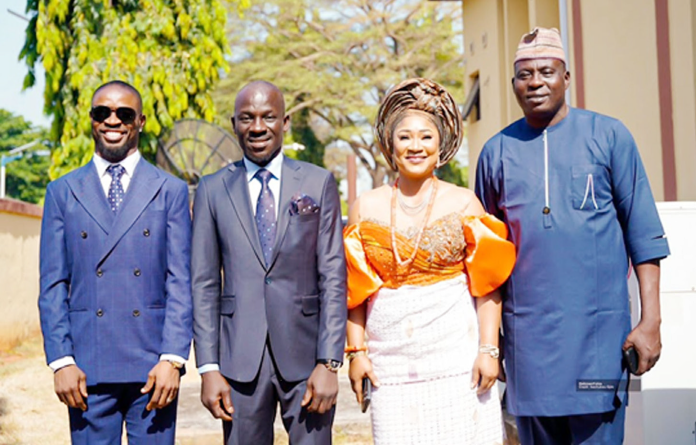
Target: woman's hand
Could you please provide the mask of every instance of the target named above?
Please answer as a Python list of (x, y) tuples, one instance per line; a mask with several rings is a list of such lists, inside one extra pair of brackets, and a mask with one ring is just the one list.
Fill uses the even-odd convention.
[(500, 365), (499, 360), (486, 353), (479, 353), (474, 363), (472, 371), (472, 376), (471, 389), (478, 387), (477, 393), (480, 395), (485, 393), (491, 389), (496, 382), (500, 371)]
[(374, 373), (371, 361), (366, 355), (361, 355), (353, 358), (349, 366), (349, 376), (351, 383), (352, 390), (356, 395), (356, 399), (360, 405), (362, 402), (362, 381), (365, 377), (369, 378), (375, 388), (379, 387), (379, 381)]

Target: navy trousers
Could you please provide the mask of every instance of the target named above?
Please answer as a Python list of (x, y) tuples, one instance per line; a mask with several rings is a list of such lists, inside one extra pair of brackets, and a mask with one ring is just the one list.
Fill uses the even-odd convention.
[(520, 417), (516, 418), (521, 445), (619, 445), (624, 443), (625, 404), (615, 410), (603, 413), (554, 417)]
[(87, 411), (73, 408), (69, 408), (72, 445), (120, 445), (124, 425), (125, 423), (129, 445), (173, 445), (175, 437), (175, 427), (178, 398), (162, 410), (147, 411), (145, 408), (150, 398), (150, 394), (141, 394), (140, 390), (145, 383), (130, 383), (126, 384), (101, 384), (88, 387)]
[(269, 347), (267, 343), (263, 356), (259, 372), (254, 381), (247, 383), (242, 383), (228, 380), (232, 389), (231, 396), (234, 410), (232, 423), (223, 421), (224, 441), (226, 445), (272, 445), (274, 441), (274, 422), (278, 404), (281, 410), (281, 415), (285, 429), (288, 433), (290, 445), (331, 445), (331, 430), (335, 411), (335, 407), (325, 414), (309, 413), (300, 405), (306, 389), (306, 381), (294, 382), (284, 381), (276, 369)]

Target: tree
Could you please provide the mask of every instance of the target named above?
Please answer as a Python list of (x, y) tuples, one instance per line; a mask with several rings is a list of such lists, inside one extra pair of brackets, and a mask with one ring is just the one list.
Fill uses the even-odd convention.
[(436, 170), (436, 176), (440, 179), (462, 187), (468, 187), (468, 166), (462, 167), (456, 159), (452, 159), (447, 164)]
[[(60, 145), (53, 151), (50, 175), (55, 178), (89, 161), (93, 152), (88, 113), (93, 92), (101, 84), (114, 79), (124, 80), (134, 85), (143, 95), (143, 112), (148, 118), (141, 139), (141, 148), (145, 156), (154, 158), (157, 137), (176, 120), (185, 117), (201, 117), (212, 122), (216, 113), (209, 91), (218, 79), (221, 71), (229, 67), (224, 55), (229, 51), (224, 30), (227, 12), (222, 0), (27, 0), (27, 13), (32, 15), (26, 33), (26, 42), (20, 55), (30, 67), (24, 83), (25, 89), (34, 85), (36, 63), (40, 61), (46, 70), (45, 112), (54, 117), (50, 137)], [(248, 0), (238, 0), (231, 2), (241, 8), (248, 6)]]
[(302, 112), (317, 117), (332, 128), (328, 140), (322, 140), (322, 146), (338, 141), (350, 147), (370, 173), (374, 187), (380, 185), (390, 172), (373, 140), (371, 128), (379, 101), (391, 86), (408, 77), (427, 77), (442, 83), (459, 101), (463, 102), (463, 57), (459, 41), (453, 29), (460, 21), (461, 5), (419, 0), (270, 0), (256, 3), (245, 12), (243, 20), (231, 16), (229, 20), (229, 37), (234, 53), (240, 55), (231, 62), (231, 70), (213, 95), (222, 115), (231, 116), (234, 95), (247, 82), (254, 79), (264, 79), (274, 82), (285, 93), (288, 113), (296, 120), (313, 122), (302, 117)]
[(304, 146), (304, 149), (296, 152), (295, 158), (304, 161), (320, 165), (324, 165), (325, 146), (318, 138), (314, 130), (310, 124), (310, 108), (305, 108), (295, 113), (291, 128), (291, 136), (293, 140)]
[(6, 196), (32, 203), (40, 203), (43, 199), (46, 187), (49, 181), (48, 172), (50, 161), (49, 157), (32, 155), (38, 150), (48, 150), (50, 143), (48, 139), (48, 132), (45, 128), (35, 127), (23, 118), (3, 109), (0, 109), (0, 153), (6, 154), (12, 149), (38, 140), (39, 144), (35, 145), (30, 151), (26, 152), (21, 158), (10, 163), (6, 167)]

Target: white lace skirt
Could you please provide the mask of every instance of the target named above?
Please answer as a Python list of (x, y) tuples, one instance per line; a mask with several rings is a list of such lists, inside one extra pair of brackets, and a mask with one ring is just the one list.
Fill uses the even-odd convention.
[(458, 278), (423, 287), (405, 286), (398, 289), (382, 289), (369, 301), (366, 330), (369, 338), (369, 354), (381, 386), (373, 390), (371, 406), (373, 437), (376, 445), (393, 445), (459, 444), (490, 445), (503, 443), (503, 426), (497, 385), (480, 397), (470, 388), (471, 372), (478, 348), (478, 326), (475, 308), (464, 277)]

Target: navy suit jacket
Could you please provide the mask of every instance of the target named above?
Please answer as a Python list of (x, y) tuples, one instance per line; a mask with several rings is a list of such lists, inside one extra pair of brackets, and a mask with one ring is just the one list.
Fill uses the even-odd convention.
[(39, 309), (47, 363), (65, 356), (73, 356), (78, 366), (86, 373), (88, 385), (103, 383), (145, 382), (149, 371), (165, 353), (188, 357), (192, 335), (192, 307), (190, 289), (190, 249), (191, 227), (187, 184), (142, 160), (138, 162), (120, 210), (111, 212), (93, 161), (48, 185), (45, 201), (41, 236)]
[[(260, 367), (263, 352), (268, 338), (279, 373), (287, 381), (300, 381), (309, 377), (318, 359), (343, 360), (347, 312), (346, 297), (346, 271), (342, 233), (341, 208), (336, 182), (330, 172), (314, 165), (285, 158), (282, 167), (276, 238), (270, 265), (266, 266), (252, 209), (244, 163), (240, 161), (202, 179), (199, 184), (194, 205), (192, 276), (194, 308), (194, 341), (198, 366), (217, 362), (223, 375), (235, 381), (248, 382), (255, 378)], [(300, 215), (290, 213), (291, 199), (298, 194), (308, 195), (319, 207), (319, 212)]]

